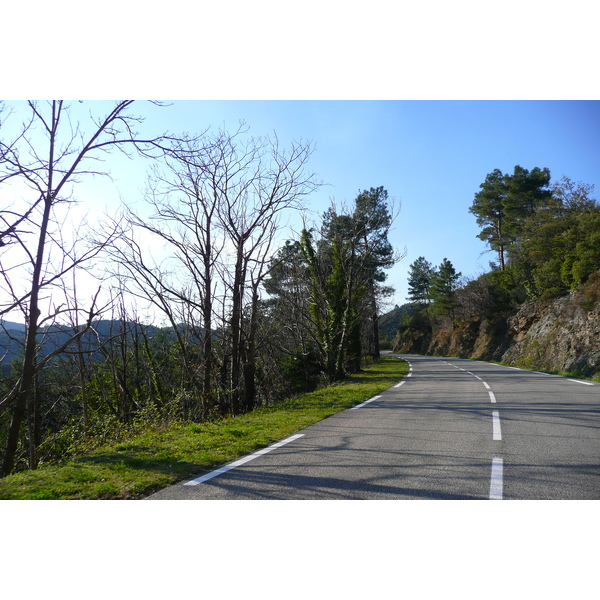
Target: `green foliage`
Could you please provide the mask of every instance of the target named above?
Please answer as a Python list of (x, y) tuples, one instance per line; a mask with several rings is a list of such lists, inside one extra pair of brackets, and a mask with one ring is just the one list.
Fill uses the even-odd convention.
[(365, 267), (371, 271), (371, 277), (374, 282), (383, 282), (387, 278), (383, 269), (392, 267), (396, 261), (393, 248), (388, 238), (388, 234), (393, 219), (388, 202), (388, 192), (382, 186), (362, 191), (355, 199), (353, 218), (356, 223), (356, 229), (360, 248), (359, 252), (365, 257)]
[(400, 325), (409, 316), (415, 313), (419, 309), (413, 304), (405, 304), (401, 306), (396, 306), (390, 311), (382, 316), (379, 321), (379, 327), (381, 343), (390, 342), (394, 339)]
[(433, 305), (435, 313), (451, 318), (454, 324), (457, 304), (455, 293), (458, 287), (458, 282), (462, 273), (457, 273), (451, 262), (446, 258), (444, 258), (438, 269), (433, 274), (431, 281), (431, 297), (435, 303)]
[(497, 309), (504, 304), (508, 308), (529, 299), (547, 300), (575, 289), (583, 284), (591, 274), (600, 268), (600, 205), (590, 196), (594, 186), (574, 182), (565, 176), (548, 188), (550, 177), (548, 169), (535, 168), (530, 172), (518, 166), (510, 177), (497, 170), (488, 175), (470, 210), (477, 218), (478, 224), (485, 226), (479, 236), (499, 253), (500, 269), (506, 276), (494, 271), (491, 279), (496, 297), (500, 299)]
[(414, 261), (410, 266), (408, 283), (409, 291), (409, 295), (408, 299), (412, 302), (420, 304), (427, 304), (431, 299), (431, 289), (432, 279), (435, 272), (433, 265), (421, 256)]
[(478, 237), (489, 244), (490, 248), (498, 252), (500, 264), (504, 269), (505, 255), (505, 250), (512, 240), (508, 232), (509, 227), (506, 223), (507, 216), (505, 204), (507, 192), (503, 174), (496, 168), (492, 173), (488, 174), (484, 182), (480, 185), (481, 191), (477, 193), (469, 211), (476, 216), (477, 223), (482, 229)]
[(123, 437), (121, 441), (100, 447), (90, 452), (70, 459), (61, 464), (42, 467), (35, 471), (16, 473), (0, 480), (0, 499), (123, 499), (140, 498), (162, 488), (211, 469), (268, 445), (328, 416), (356, 405), (390, 387), (408, 372), (407, 362), (385, 357), (360, 373), (340, 382), (268, 408), (261, 408), (242, 416), (199, 423), (152, 426)]
[(449, 318), (454, 324), (456, 316), (457, 301), (456, 294), (461, 273), (457, 273), (451, 262), (445, 257), (438, 268), (434, 268), (424, 257), (420, 257), (411, 264), (409, 275), (409, 295), (416, 307), (424, 308), (423, 312), (424, 318), (439, 317)]
[(518, 265), (514, 265), (503, 271), (496, 270), (484, 275), (479, 279), (488, 286), (490, 299), (486, 311), (486, 316), (492, 316), (504, 312), (510, 312), (516, 308), (527, 299), (526, 282), (523, 272)]
[[(339, 212), (333, 205), (324, 213), (320, 231), (303, 229), (299, 246), (305, 269), (296, 269), (298, 294), (306, 299), (306, 315), (301, 315), (300, 327), (313, 342), (324, 372), (331, 381), (342, 378), (346, 373), (359, 371), (365, 348), (368, 344), (378, 352), (377, 302), (379, 298), (389, 292), (389, 288), (380, 285), (386, 280), (385, 269), (393, 265), (397, 259), (387, 237), (392, 218), (387, 203), (387, 192), (381, 187), (361, 192), (355, 200), (353, 212)], [(285, 296), (285, 291), (275, 285), (276, 274), (267, 288), (281, 297)], [(283, 261), (290, 256), (292, 245), (288, 244), (280, 253)], [(365, 327), (370, 322), (372, 327)]]
[(482, 228), (479, 238), (488, 243), (490, 249), (497, 252), (501, 271), (506, 267), (507, 257), (520, 237), (526, 220), (531, 215), (541, 206), (545, 205), (551, 196), (548, 186), (550, 181), (550, 170), (536, 167), (530, 172), (517, 164), (512, 175), (504, 174), (498, 169), (487, 175), (485, 181), (480, 186), (480, 192), (476, 193), (469, 211), (476, 216), (477, 222)]
[(585, 282), (590, 275), (600, 268), (600, 205), (588, 195), (593, 191), (593, 186), (574, 183), (566, 177), (552, 187), (553, 196), (549, 202), (528, 217), (525, 223), (516, 262), (524, 269), (530, 271), (526, 279), (529, 285), (528, 293), (530, 297), (550, 298), (576, 288)]

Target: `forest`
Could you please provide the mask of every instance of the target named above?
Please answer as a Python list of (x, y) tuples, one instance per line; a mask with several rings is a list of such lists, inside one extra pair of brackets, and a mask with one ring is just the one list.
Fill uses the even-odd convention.
[[(300, 235), (290, 234), (285, 222), (290, 213), (303, 214), (304, 200), (321, 188), (308, 166), (312, 148), (309, 143), (294, 143), (283, 149), (276, 138), (253, 138), (243, 124), (236, 131), (147, 137), (136, 133), (143, 120), (131, 113), (133, 101), (117, 102), (110, 113), (79, 124), (67, 102), (28, 102), (28, 115), (9, 138), (0, 140), (0, 180), (10, 201), (0, 207), (0, 356), (3, 360), (0, 384), (0, 428), (1, 476), (57, 461), (140, 428), (163, 423), (196, 423), (235, 416), (340, 379), (360, 369), (365, 356), (379, 357), (379, 319), (382, 303), (393, 291), (384, 272), (402, 258), (387, 239), (397, 213), (383, 186), (359, 191), (351, 206), (337, 206), (334, 201), (315, 224), (304, 218)], [(67, 217), (77, 203), (78, 184), (87, 178), (108, 178), (111, 153), (122, 152), (149, 165), (147, 188), (137, 203), (123, 202), (122, 210), (93, 225), (82, 221), (73, 229)], [(98, 286), (91, 299), (81, 283), (91, 276)], [(157, 321), (149, 323), (140, 317), (144, 307), (152, 307)], [(10, 107), (0, 106), (3, 127), (14, 117)]]
[(476, 278), (468, 279), (457, 273), (451, 261), (446, 258), (436, 267), (422, 255), (409, 266), (409, 304), (403, 307), (400, 326), (395, 341), (396, 346), (419, 332), (430, 332), (442, 328), (453, 328), (471, 319), (486, 319), (490, 322), (515, 312), (523, 303), (533, 301), (546, 302), (576, 290), (583, 291), (585, 308), (589, 311), (600, 298), (600, 204), (592, 196), (594, 189), (592, 185), (574, 181), (564, 175), (559, 181), (552, 181), (549, 169), (536, 167), (530, 171), (517, 165), (512, 173), (502, 173), (498, 168), (488, 174), (475, 195), (469, 211), (475, 218), (481, 229), (479, 236), (497, 258), (490, 263), (490, 270)]

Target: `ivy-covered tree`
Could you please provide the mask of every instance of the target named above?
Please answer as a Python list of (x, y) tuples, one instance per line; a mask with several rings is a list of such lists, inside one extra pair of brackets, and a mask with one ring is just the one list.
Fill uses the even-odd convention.
[[(345, 375), (346, 359), (356, 362), (356, 338), (359, 333), (360, 304), (365, 292), (365, 283), (358, 250), (357, 237), (352, 230), (352, 219), (347, 215), (338, 215), (334, 209), (329, 209), (325, 214), (320, 238), (315, 242), (314, 231), (302, 231), (301, 247), (307, 264), (309, 277), (309, 313), (315, 328), (315, 340), (318, 346), (325, 372), (330, 380), (340, 379)], [(360, 360), (360, 350), (358, 350), (358, 360)]]
[(362, 191), (356, 198), (353, 210), (340, 210), (334, 205), (324, 212), (319, 228), (304, 229), (299, 242), (288, 242), (277, 254), (271, 264), (265, 288), (272, 297), (277, 317), (283, 317), (281, 339), (288, 349), (297, 346), (291, 353), (306, 372), (312, 371), (315, 362), (307, 357), (317, 356), (323, 373), (331, 380), (340, 379), (347, 373), (360, 369), (362, 358), (367, 351), (375, 357), (379, 354), (378, 331), (378, 316), (382, 299), (392, 289), (384, 285), (386, 278), (384, 270), (399, 261), (399, 255), (390, 244), (388, 234), (394, 218), (393, 210), (389, 205), (387, 191), (382, 187)]

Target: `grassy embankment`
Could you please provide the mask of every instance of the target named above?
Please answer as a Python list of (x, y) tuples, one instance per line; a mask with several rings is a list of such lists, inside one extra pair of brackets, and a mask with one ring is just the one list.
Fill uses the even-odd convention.
[(383, 356), (380, 361), (341, 382), (268, 408), (258, 409), (246, 415), (203, 424), (183, 424), (154, 429), (124, 442), (104, 446), (88, 454), (70, 459), (62, 464), (42, 467), (34, 471), (17, 473), (0, 480), (0, 499), (138, 499), (169, 485), (209, 470), (266, 446), (326, 417), (356, 405), (390, 387), (408, 372), (407, 362)]

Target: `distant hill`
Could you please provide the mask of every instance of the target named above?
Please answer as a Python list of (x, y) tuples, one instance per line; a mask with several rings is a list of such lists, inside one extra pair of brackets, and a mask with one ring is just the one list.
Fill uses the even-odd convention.
[[(153, 326), (141, 326), (131, 322), (123, 322), (116, 320), (100, 320), (93, 323), (93, 327), (96, 333), (89, 331), (82, 338), (83, 350), (94, 351), (98, 345), (98, 337), (103, 342), (120, 333), (124, 327), (131, 332), (141, 333), (142, 327), (147, 336), (152, 337), (161, 331), (168, 336), (172, 334), (172, 328), (161, 329)], [(6, 321), (0, 321), (0, 364), (5, 372), (10, 368), (11, 361), (22, 353), (25, 341), (25, 326), (16, 322)], [(39, 357), (42, 357), (59, 348), (71, 338), (75, 332), (72, 327), (64, 325), (53, 325), (40, 328), (38, 339), (43, 341)]]
[(415, 311), (414, 304), (405, 304), (400, 307), (396, 305), (394, 309), (383, 315), (379, 319), (379, 333), (381, 342), (391, 342), (395, 337), (402, 319), (406, 315), (411, 315)]
[(7, 331), (18, 331), (25, 332), (26, 328), (24, 324), (10, 321), (7, 321), (0, 319), (0, 331), (6, 330)]
[(3, 372), (10, 368), (10, 364), (13, 359), (20, 354), (25, 341), (25, 326), (19, 323), (8, 321), (0, 321), (0, 364), (4, 367)]
[[(25, 340), (25, 324), (9, 321), (0, 321), (0, 364), (6, 370), (10, 365), (11, 361), (21, 353)], [(396, 306), (393, 310), (381, 316), (379, 320), (380, 341), (382, 348), (391, 347), (391, 343), (394, 339), (403, 316), (414, 311), (413, 305), (406, 304), (400, 307)], [(46, 338), (39, 356), (43, 356), (63, 345), (74, 333), (73, 328), (65, 325), (52, 325), (40, 329), (40, 338), (46, 334)], [(93, 323), (94, 330), (102, 342), (120, 333), (124, 324), (117, 320), (100, 320)], [(141, 332), (142, 327), (147, 336), (152, 337), (160, 332), (168, 338), (174, 337), (172, 327), (139, 326), (127, 321), (124, 326), (131, 331)], [(90, 332), (82, 337), (83, 348), (91, 350), (96, 349), (98, 341), (94, 332)], [(198, 330), (195, 335), (201, 336), (202, 332)], [(219, 332), (215, 330), (214, 335), (218, 338)]]

